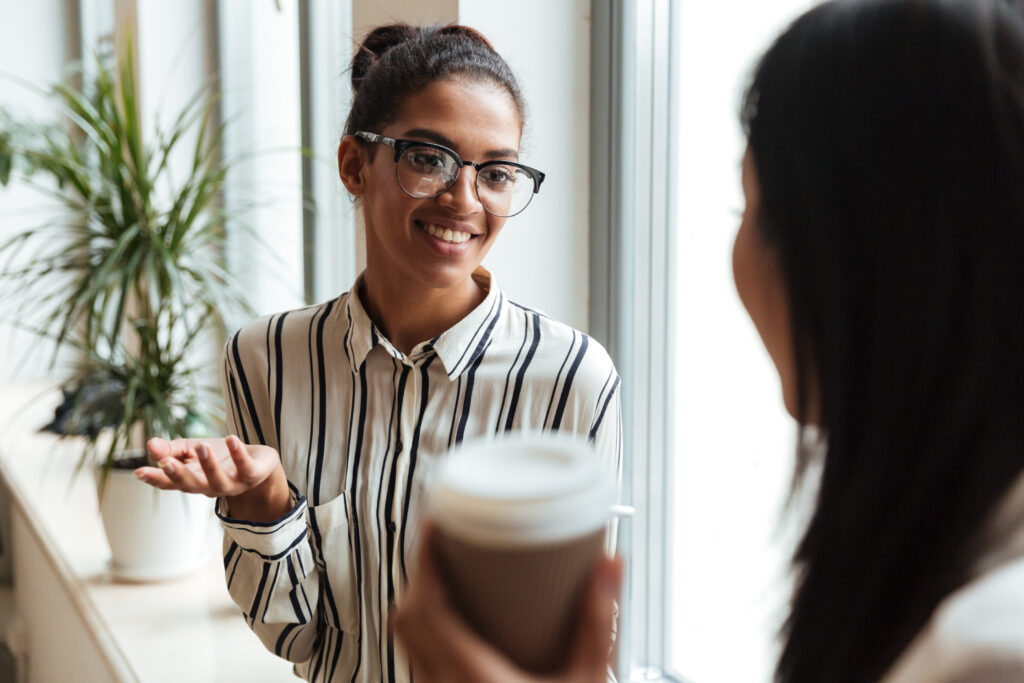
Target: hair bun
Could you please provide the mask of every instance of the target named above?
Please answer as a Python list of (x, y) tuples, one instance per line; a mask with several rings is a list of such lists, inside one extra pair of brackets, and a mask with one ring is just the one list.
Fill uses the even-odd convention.
[(404, 42), (415, 38), (419, 35), (422, 29), (408, 24), (401, 23), (377, 27), (365, 36), (352, 62), (351, 73), (351, 80), (353, 92), (358, 91), (360, 83), (375, 61), (391, 48)]
[(493, 52), (497, 52), (489, 40), (481, 33), (475, 29), (467, 26), (456, 24), (450, 24), (439, 29), (438, 33), (442, 35), (451, 35), (465, 37), (475, 41), (485, 46)]

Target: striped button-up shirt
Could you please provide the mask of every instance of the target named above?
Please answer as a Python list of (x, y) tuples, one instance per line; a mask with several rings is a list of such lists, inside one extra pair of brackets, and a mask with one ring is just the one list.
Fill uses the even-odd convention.
[(229, 592), (266, 648), (296, 663), (296, 674), (311, 681), (410, 681), (409, 664), (388, 634), (388, 607), (401, 597), (412, 552), (425, 475), (447, 450), (464, 439), (490, 437), (509, 431), (561, 430), (587, 437), (616, 474), (621, 466), (620, 379), (604, 348), (584, 334), (506, 299), (483, 268), (473, 276), (488, 292), (484, 301), (451, 329), (404, 354), (393, 347), (370, 320), (357, 294), (358, 287), (327, 303), (256, 320), (235, 334), (226, 346), (224, 383), (229, 425), (245, 443), (263, 443), (278, 449), (295, 498), (294, 509), (276, 522), (260, 524), (231, 519), (217, 508), (224, 530), (224, 564)]

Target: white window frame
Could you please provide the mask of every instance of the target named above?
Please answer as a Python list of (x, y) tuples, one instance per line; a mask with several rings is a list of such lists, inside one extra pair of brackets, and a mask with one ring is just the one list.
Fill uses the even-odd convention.
[(617, 668), (619, 680), (678, 681), (670, 672), (670, 589), (672, 477), (675, 282), (672, 260), (675, 253), (674, 206), (675, 173), (673, 159), (676, 113), (672, 84), (671, 7), (670, 0), (644, 0), (622, 3), (611, 0), (593, 0), (591, 151), (591, 330), (605, 343), (623, 378), (624, 458), (623, 501), (635, 507), (635, 516), (620, 526), (620, 548), (628, 563), (621, 603)]

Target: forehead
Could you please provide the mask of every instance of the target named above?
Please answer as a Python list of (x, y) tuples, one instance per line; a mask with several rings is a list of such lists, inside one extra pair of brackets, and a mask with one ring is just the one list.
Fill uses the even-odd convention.
[(397, 116), (386, 128), (387, 134), (394, 137), (402, 137), (407, 130), (429, 130), (439, 134), (456, 144), (455, 151), (468, 158), (472, 155), (498, 149), (518, 150), (521, 136), (520, 116), (512, 97), (505, 89), (488, 81), (459, 78), (434, 82), (422, 90), (406, 98)]

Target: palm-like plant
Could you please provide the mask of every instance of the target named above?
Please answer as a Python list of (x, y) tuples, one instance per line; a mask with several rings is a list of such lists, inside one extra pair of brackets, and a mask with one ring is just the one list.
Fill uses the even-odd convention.
[[(0, 246), (5, 262), (0, 273), (0, 303), (24, 325), (52, 336), (59, 346), (76, 348), (84, 359), (70, 382), (67, 432), (87, 435), (86, 455), (97, 456), (102, 441), (106, 470), (117, 453), (136, 443), (139, 435), (183, 436), (209, 416), (203, 396), (218, 382), (203, 382), (196, 341), (223, 333), (225, 312), (247, 310), (244, 299), (223, 266), (227, 216), (220, 202), (228, 169), (219, 152), (225, 125), (216, 121), (216, 97), (203, 89), (183, 108), (166, 131), (158, 127), (147, 140), (140, 119), (131, 43), (118, 59), (98, 54), (82, 88), (63, 82), (45, 93), (58, 104), (68, 121), (55, 126), (17, 120), (0, 111), (0, 184), (17, 176), (57, 198), (66, 210), (65, 218), (23, 231)], [(103, 402), (80, 400), (83, 388), (106, 387)], [(57, 188), (37, 180), (41, 176), (57, 182)], [(177, 166), (183, 157), (189, 159), (184, 172)], [(172, 168), (182, 177), (174, 183)], [(108, 431), (109, 443), (100, 436)]]

